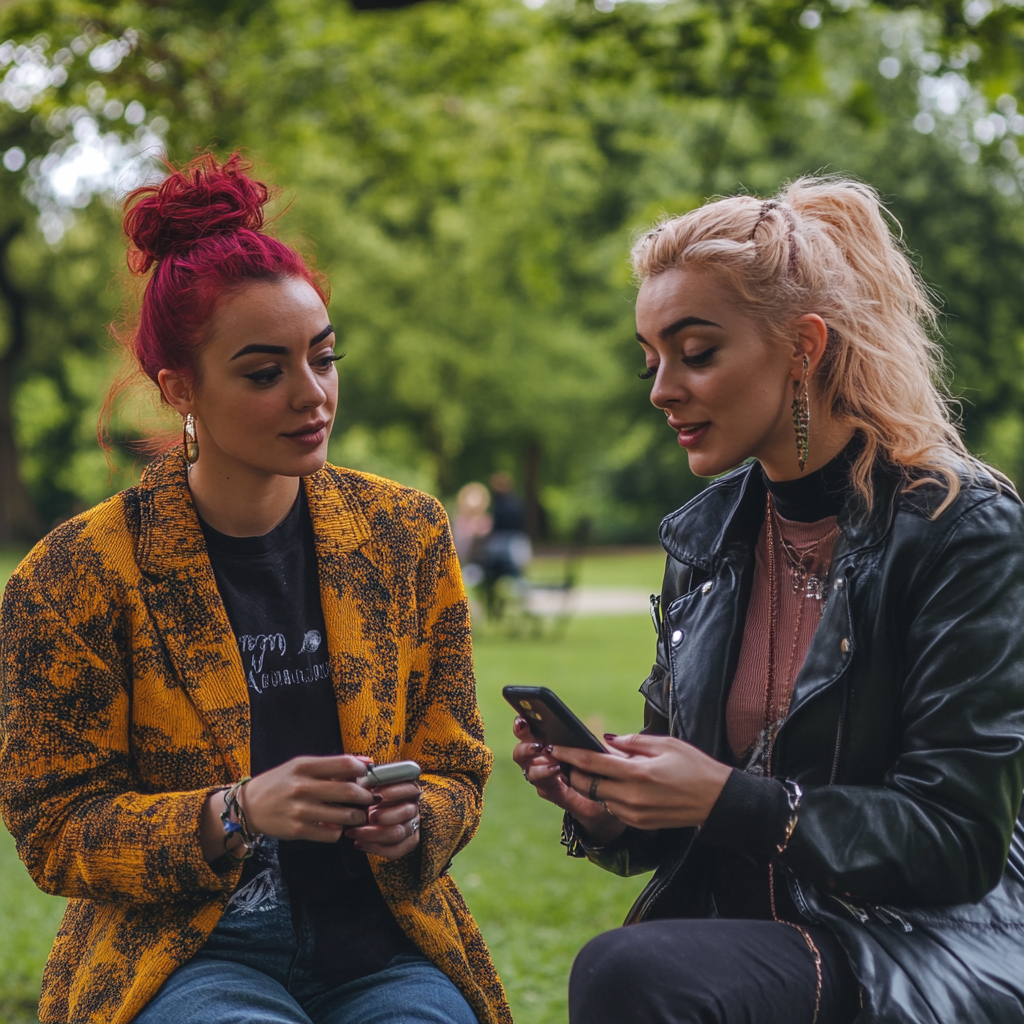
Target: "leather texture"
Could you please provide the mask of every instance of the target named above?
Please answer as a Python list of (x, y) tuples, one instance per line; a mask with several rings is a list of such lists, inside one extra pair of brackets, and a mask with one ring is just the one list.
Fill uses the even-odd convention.
[[(249, 774), (249, 704), (241, 659), (210, 565), (179, 452), (150, 465), (139, 484), (52, 531), (23, 561), (6, 587), (0, 622), (0, 808), (30, 874), (43, 890), (71, 898), (44, 974), (40, 1018), (43, 1024), (123, 1024), (133, 1019), (175, 968), (191, 959), (213, 929), (239, 880), (240, 869), (217, 875), (204, 861), (199, 841), (198, 818), (207, 793)], [(327, 640), (344, 749), (382, 763), (410, 758), (422, 765), (421, 845), (415, 854), (393, 862), (369, 857), (378, 883), (398, 922), (413, 941), (462, 991), (482, 1024), (510, 1024), (511, 1015), (481, 936), (447, 868), (477, 828), (492, 755), (484, 744), (473, 675), (468, 607), (444, 509), (433, 498), (380, 478), (328, 466), (303, 481), (313, 523)]]
[[(829, 926), (846, 950), (863, 992), (859, 1024), (1011, 1024), (1024, 1021), (1024, 825), (1019, 817), (1024, 783), (1024, 507), (1011, 491), (969, 478), (950, 507), (934, 518), (946, 491), (928, 482), (909, 491), (897, 473), (876, 470), (874, 510), (853, 499), (842, 511), (828, 599), (774, 747), (772, 775), (797, 781), (805, 790), (795, 832), (776, 869), (808, 922)], [(766, 489), (756, 462), (717, 481), (662, 524), (661, 537), (669, 556), (660, 606), (657, 662), (643, 686), (648, 730), (678, 736), (726, 762), (725, 707), (742, 637), (754, 563), (754, 546), (765, 513)], [(690, 829), (645, 833), (630, 830), (614, 846), (585, 855), (619, 874), (658, 868), (626, 921), (711, 915), (708, 878), (718, 852)]]

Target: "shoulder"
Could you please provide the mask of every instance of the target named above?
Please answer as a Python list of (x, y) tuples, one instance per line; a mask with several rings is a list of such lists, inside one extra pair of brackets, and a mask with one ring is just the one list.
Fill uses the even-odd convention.
[(349, 495), (365, 508), (380, 508), (393, 509), (397, 513), (414, 512), (420, 515), (438, 516), (446, 520), (444, 508), (439, 500), (428, 494), (384, 477), (329, 464), (325, 464), (322, 470), (310, 479), (334, 488)]
[(1024, 530), (1024, 505), (1011, 484), (1001, 481), (980, 470), (973, 476), (965, 473), (960, 478), (960, 489), (951, 502), (946, 505), (948, 492), (945, 486), (925, 478), (902, 488), (895, 501), (895, 519), (897, 526), (903, 522), (939, 535), (968, 530), (996, 531), (1017, 534)]
[(964, 474), (959, 492), (946, 507), (947, 491), (945, 486), (927, 482), (903, 491), (896, 497), (891, 532), (891, 556), (900, 559), (906, 566), (908, 577), (919, 579), (937, 571), (941, 577), (973, 567), (980, 572), (995, 572), (997, 565), (1018, 574), (1024, 573), (1024, 506), (1011, 486), (979, 474), (972, 477)]
[(447, 515), (441, 502), (431, 495), (380, 476), (326, 464), (319, 472), (308, 478), (309, 493), (322, 501), (325, 497), (334, 496), (367, 521), (372, 531), (379, 536), (393, 534), (397, 529), (409, 534), (424, 536), (447, 531)]
[(11, 607), (19, 596), (33, 606), (54, 605), (69, 613), (75, 609), (82, 611), (104, 604), (127, 585), (131, 586), (139, 575), (134, 558), (134, 547), (129, 508), (133, 504), (136, 488), (117, 494), (91, 509), (57, 526), (37, 543), (12, 574), (4, 594), (5, 609)]

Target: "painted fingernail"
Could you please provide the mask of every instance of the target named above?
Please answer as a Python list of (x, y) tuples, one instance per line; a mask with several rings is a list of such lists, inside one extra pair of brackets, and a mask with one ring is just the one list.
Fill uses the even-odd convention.
[(514, 723), (514, 728), (523, 728), (526, 724), (525, 719), (521, 716), (516, 716)]
[(384, 798), (380, 795), (375, 793), (373, 795), (374, 803), (377, 804), (382, 802)]
[(542, 744), (534, 743), (529, 745), (528, 749), (531, 754), (539, 754), (544, 748)]
[(552, 753), (553, 751), (553, 745), (547, 744), (549, 745), (545, 745), (543, 749), (548, 753)]
[(605, 740), (612, 740), (617, 738), (617, 734), (611, 733), (604, 733), (603, 735)]

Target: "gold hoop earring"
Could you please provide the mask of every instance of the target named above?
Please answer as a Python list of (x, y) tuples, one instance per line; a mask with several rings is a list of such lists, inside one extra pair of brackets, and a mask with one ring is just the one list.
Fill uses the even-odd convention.
[(792, 403), (792, 417), (796, 435), (797, 457), (799, 469), (803, 473), (809, 456), (809, 438), (810, 416), (808, 379), (809, 369), (809, 358), (805, 355), (802, 361), (802, 374), (800, 380), (792, 382), (794, 395)]
[(183, 447), (186, 464), (189, 468), (197, 462), (199, 457), (199, 446), (196, 429), (196, 422), (193, 414), (189, 413), (184, 417), (183, 428)]

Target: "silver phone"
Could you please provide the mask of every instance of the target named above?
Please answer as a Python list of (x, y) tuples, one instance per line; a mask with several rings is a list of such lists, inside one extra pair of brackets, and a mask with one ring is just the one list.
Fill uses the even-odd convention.
[(368, 788), (416, 780), (421, 773), (421, 768), (415, 761), (407, 760), (381, 765), (370, 765), (365, 776), (357, 781)]

